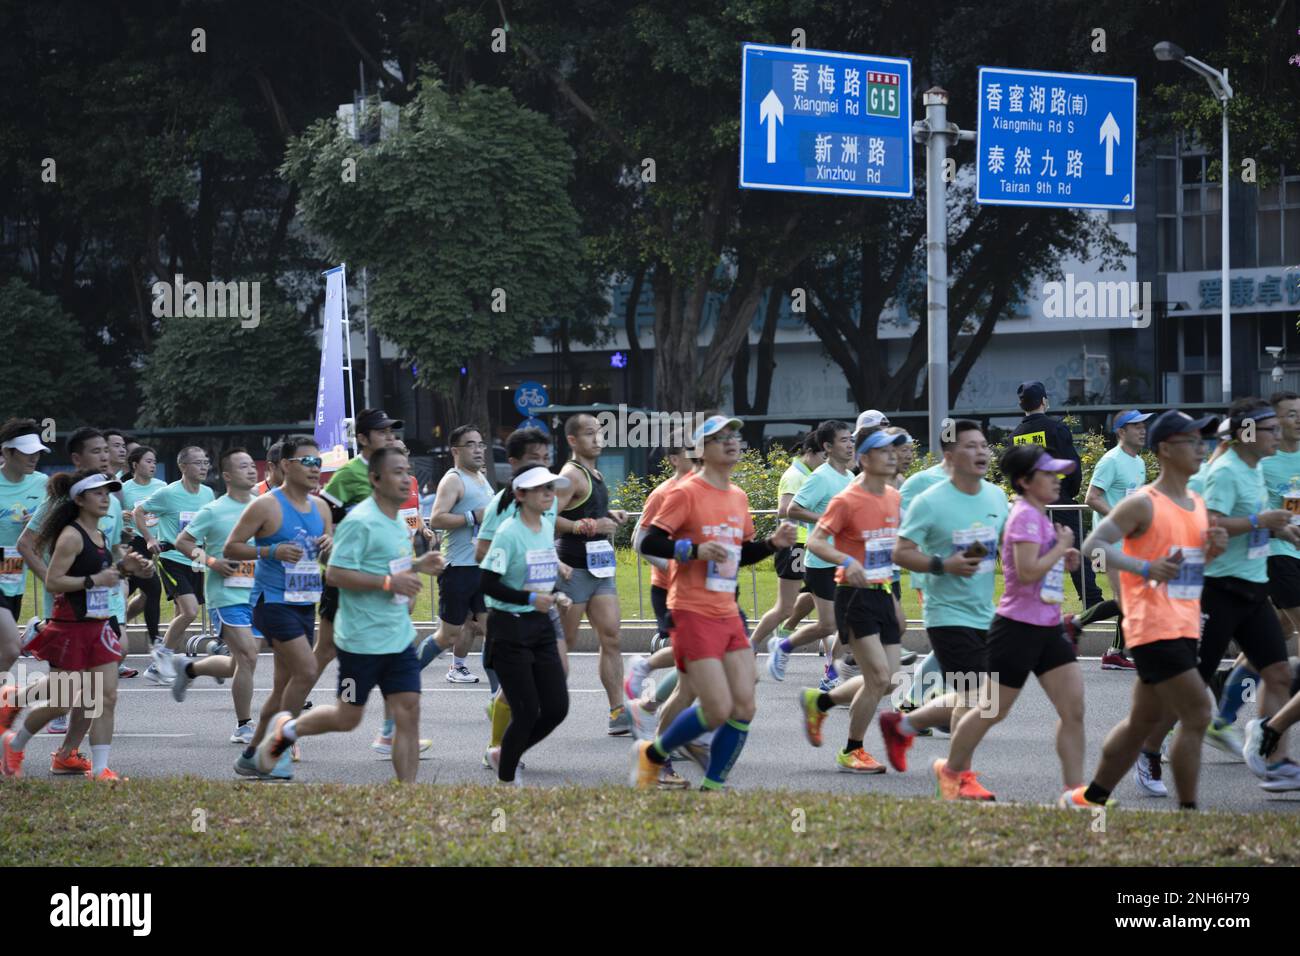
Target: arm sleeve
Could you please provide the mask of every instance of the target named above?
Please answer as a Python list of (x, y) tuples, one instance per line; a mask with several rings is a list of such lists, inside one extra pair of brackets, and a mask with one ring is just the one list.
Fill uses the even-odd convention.
[(769, 545), (768, 541), (764, 539), (759, 541), (747, 541), (742, 544), (739, 564), (743, 566), (758, 563), (774, 554), (774, 549)]
[(673, 559), (675, 551), (675, 541), (669, 537), (668, 532), (656, 525), (646, 529), (640, 545), (640, 552), (648, 557), (655, 557), (667, 559)]
[(517, 605), (529, 605), (529, 592), (509, 587), (503, 583), (501, 575), (495, 571), (483, 570), (480, 579), (481, 588), (484, 594), (502, 602)]

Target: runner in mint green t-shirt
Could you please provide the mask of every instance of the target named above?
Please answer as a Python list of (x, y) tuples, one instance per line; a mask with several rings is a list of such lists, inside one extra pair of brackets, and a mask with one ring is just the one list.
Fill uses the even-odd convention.
[(446, 564), (440, 551), (430, 551), (415, 559), (410, 530), (399, 513), (409, 495), (412, 474), (407, 456), (391, 446), (373, 450), (367, 465), (372, 494), (354, 507), (336, 529), (326, 571), (327, 582), (339, 590), (339, 605), (335, 616), (334, 643), (338, 668), (337, 703), (316, 707), (295, 719), (288, 710), (275, 714), (255, 758), (263, 770), (274, 765), (298, 738), (337, 732), (350, 732), (360, 725), (371, 690), (378, 688), (393, 715), (392, 761), (398, 782), (414, 782), (419, 762), (420, 667), (413, 645), (416, 633), (410, 619), (411, 602), (422, 590), (419, 574), (438, 575)]
[[(133, 449), (127, 456), (127, 477), (122, 479), (123, 487), (118, 496), (121, 502), (127, 542), (134, 551), (146, 557), (150, 556), (143, 537), (136, 531), (134, 524), (134, 510), (137, 504), (165, 486), (166, 482), (156, 478), (156, 451), (149, 446), (141, 445)], [(131, 576), (128, 582), (128, 602), (126, 612), (128, 622), (143, 613), (151, 646), (161, 641), (161, 626), (160, 609), (162, 590), (160, 576), (155, 573), (147, 577)], [(145, 515), (150, 528), (157, 528), (157, 515)]]
[[(39, 424), (33, 419), (11, 419), (0, 426), (0, 447), (4, 455), (4, 464), (0, 471), (0, 674), (8, 673), (20, 652), (18, 622), (21, 618), (21, 605), (27, 582), (25, 561), (16, 546), (20, 535), (45, 495), (47, 476), (35, 470), (41, 453), (50, 451), (41, 441)], [(6, 697), (14, 692), (5, 689)]]

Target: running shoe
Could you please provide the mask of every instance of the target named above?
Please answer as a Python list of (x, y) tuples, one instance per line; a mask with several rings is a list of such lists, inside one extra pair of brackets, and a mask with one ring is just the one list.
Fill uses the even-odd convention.
[(164, 686), (170, 686), (171, 680), (162, 674), (156, 663), (151, 662), (146, 669), (144, 673), (144, 677), (151, 682)]
[(996, 801), (995, 795), (978, 783), (976, 772), (969, 770), (957, 772), (947, 770), (947, 759), (939, 758), (933, 762), (932, 769), (936, 779), (936, 796), (945, 800)]
[(1062, 809), (1087, 810), (1114, 806), (1117, 802), (1112, 798), (1107, 800), (1104, 805), (1092, 802), (1085, 798), (1087, 786), (1080, 786), (1066, 791), (1058, 798), (1057, 805)]
[(843, 682), (844, 678), (834, 671), (828, 665), (819, 684), (819, 689), (821, 692), (828, 693)]
[(163, 645), (153, 649), (153, 661), (161, 675), (169, 681), (175, 676), (175, 660), (179, 655), (169, 651)]
[(124, 679), (134, 678), (140, 675), (137, 669), (130, 667), (123, 662), (119, 664), (119, 678)]
[[(379, 733), (371, 745), (371, 749), (375, 751), (380, 758), (386, 758), (391, 756), (392, 750), (392, 737), (386, 737)], [(419, 752), (423, 753), (430, 749), (433, 743), (432, 739), (421, 738), (419, 742)], [(295, 760), (299, 759), (295, 756)]]
[(175, 672), (175, 676), (170, 685), (172, 696), (176, 702), (182, 702), (185, 698), (188, 686), (191, 680), (186, 671), (187, 659), (182, 657)]
[(83, 774), (88, 776), (92, 766), (92, 762), (82, 755), (79, 750), (75, 750), (66, 757), (60, 756), (60, 751), (56, 750), (51, 756), (50, 773), (58, 775)]
[(898, 728), (903, 717), (902, 713), (888, 711), (881, 714), (879, 720), (880, 729), (885, 743), (888, 762), (896, 771), (905, 772), (907, 768), (907, 752), (913, 744), (913, 738), (905, 734)]
[(293, 717), (289, 711), (281, 711), (273, 717), (267, 732), (257, 749), (254, 758), (259, 769), (268, 775), (281, 761), (281, 756), (289, 750), (290, 742), (283, 735), (283, 728)]
[(901, 652), (899, 662), (900, 666), (911, 666), (917, 661), (918, 655), (915, 651), (905, 650)]
[(1167, 787), (1162, 780), (1162, 768), (1159, 754), (1151, 754), (1143, 752), (1139, 755), (1134, 772), (1134, 779), (1139, 792), (1146, 796), (1157, 797), (1168, 797)]
[[(498, 765), (493, 761), (499, 761), (500, 747), (488, 747), (485, 751), (482, 760), (482, 767), (496, 771)], [(520, 760), (517, 765), (517, 772), (526, 769), (526, 765), (524, 761)]]
[(774, 636), (767, 641), (767, 649), (769, 656), (767, 664), (768, 673), (774, 680), (780, 682), (784, 681), (790, 657), (790, 652), (784, 650), (780, 647), (782, 638)]
[(607, 728), (607, 736), (622, 736), (630, 734), (633, 728), (632, 719), (626, 707), (621, 705), (610, 711)]
[(85, 772), (86, 777), (97, 782), (116, 785), (128, 782), (129, 778), (120, 776), (110, 769), (106, 767), (96, 776), (92, 776), (92, 771), (89, 766)]
[(643, 686), (650, 675), (649, 658), (643, 655), (638, 655), (629, 663), (623, 686), (626, 700), (630, 702), (641, 698), (643, 693)]
[(690, 785), (688, 780), (676, 773), (670, 758), (665, 763), (660, 772), (656, 789), (665, 790), (688, 789)]
[(13, 684), (5, 684), (0, 690), (0, 731), (9, 730), (21, 709), (17, 704), (18, 688)]
[(1247, 723), (1244, 743), (1242, 752), (1243, 758), (1249, 769), (1262, 780), (1268, 781), (1268, 762), (1266, 756), (1259, 753), (1262, 734), (1263, 721), (1259, 719), (1253, 719)]
[(658, 720), (656, 712), (648, 709), (642, 701), (636, 698), (632, 698), (627, 702), (626, 708), (631, 720), (633, 736), (638, 740), (653, 740), (657, 732)]
[(1258, 785), (1263, 789), (1272, 792), (1280, 792), (1300, 790), (1300, 766), (1289, 759), (1285, 759), (1280, 762), (1269, 767), (1267, 778)]
[(291, 752), (287, 751), (280, 756), (280, 757), (270, 772), (266, 775), (266, 779), (277, 782), (289, 782), (293, 780), (292, 761)]
[(11, 744), (17, 732), (7, 731), (0, 738), (0, 773), (7, 777), (18, 778), (22, 776), (22, 764), (26, 752), (12, 749)]
[(247, 746), (251, 745), (254, 733), (254, 727), (251, 721), (242, 725), (238, 725), (232, 733), (230, 738), (230, 742)]
[(234, 766), (235, 771), (238, 775), (257, 778), (261, 779), (267, 776), (257, 766), (255, 759), (246, 757), (242, 753), (237, 759)]
[(1101, 670), (1120, 670), (1135, 671), (1136, 667), (1134, 663), (1122, 653), (1113, 650), (1109, 650), (1104, 653), (1101, 663)]
[(800, 694), (799, 703), (806, 736), (810, 744), (815, 747), (821, 747), (823, 742), (822, 729), (827, 714), (819, 709), (818, 704), (820, 692), (811, 688), (804, 688)]
[(1205, 737), (1205, 742), (1219, 750), (1230, 755), (1236, 759), (1241, 759), (1244, 746), (1244, 740), (1241, 734), (1234, 725), (1223, 721), (1219, 718), (1215, 718), (1207, 729)]
[(440, 649), (437, 644), (434, 634), (431, 634), (418, 645), (417, 654), (420, 668), (424, 669), (439, 655)]
[(882, 774), (886, 772), (886, 768), (862, 748), (860, 747), (850, 753), (846, 753), (841, 750), (836, 755), (836, 765), (839, 772), (858, 774)]
[(669, 635), (661, 632), (657, 632), (652, 639), (650, 647), (652, 653), (656, 652), (669, 645), (671, 640)]
[(68, 726), (68, 718), (66, 713), (58, 716), (47, 724), (44, 732), (51, 735), (59, 735), (66, 734)]
[(632, 749), (631, 756), (631, 766), (629, 774), (629, 785), (638, 789), (648, 790), (656, 788), (662, 765), (654, 762), (646, 755), (652, 743), (641, 741), (637, 741)]
[(446, 682), (456, 684), (474, 684), (480, 682), (480, 678), (472, 673), (464, 663), (459, 664), (454, 664), (448, 671), (445, 677)]

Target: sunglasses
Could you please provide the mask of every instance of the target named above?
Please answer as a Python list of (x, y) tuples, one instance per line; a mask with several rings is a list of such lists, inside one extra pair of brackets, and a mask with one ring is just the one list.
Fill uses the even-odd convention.
[(317, 468), (321, 467), (323, 460), (321, 456), (303, 456), (286, 459), (283, 461), (296, 462), (300, 462), (305, 468)]

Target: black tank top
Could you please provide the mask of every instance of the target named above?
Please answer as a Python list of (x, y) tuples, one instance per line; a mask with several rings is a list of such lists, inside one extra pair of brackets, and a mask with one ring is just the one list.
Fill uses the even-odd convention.
[[(102, 530), (99, 534), (105, 546), (96, 545), (79, 523), (75, 522), (70, 526), (76, 529), (82, 538), (82, 546), (67, 572), (68, 576), (80, 579), (97, 574), (112, 565), (112, 557)], [(55, 619), (68, 619), (60, 614), (57, 606), (62, 600), (78, 621), (86, 621), (86, 590), (60, 593), (56, 597)]]
[[(599, 518), (608, 517), (608, 492), (603, 480), (579, 462), (572, 462), (586, 475), (589, 486), (588, 495), (581, 503), (573, 504), (560, 514), (568, 520), (577, 521), (587, 518)], [(588, 536), (572, 533), (565, 533), (558, 538), (557, 553), (560, 560), (572, 567), (587, 568), (586, 541), (609, 540), (609, 535)]]

